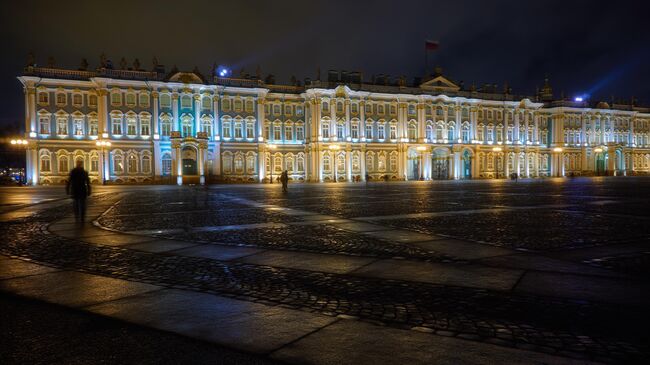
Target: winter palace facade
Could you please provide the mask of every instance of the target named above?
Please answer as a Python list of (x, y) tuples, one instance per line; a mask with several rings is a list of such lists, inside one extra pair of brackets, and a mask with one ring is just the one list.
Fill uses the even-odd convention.
[(317, 182), (372, 180), (487, 179), (504, 178), (515, 172), (521, 177), (648, 174), (650, 170), (650, 110), (630, 105), (555, 100), (548, 82), (534, 97), (513, 96), (508, 89), (497, 91), (495, 86), (464, 88), (439, 73), (408, 85), (404, 78), (392, 80), (382, 74), (365, 83), (359, 73), (330, 71), (325, 80), (305, 80), (304, 84), (276, 85), (271, 77), (242, 75), (238, 77), (204, 77), (198, 72), (166, 72), (156, 64), (153, 71), (142, 71), (139, 67), (115, 69), (104, 62), (95, 71), (28, 66), (20, 77), (25, 93), (27, 176), (29, 184), (52, 184), (64, 182), (70, 169), (81, 160), (94, 183), (202, 183), (214, 181), (266, 182), (287, 170), (291, 180)]

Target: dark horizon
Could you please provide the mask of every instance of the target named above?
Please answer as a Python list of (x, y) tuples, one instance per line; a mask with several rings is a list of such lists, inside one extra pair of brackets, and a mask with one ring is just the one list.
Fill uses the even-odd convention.
[(38, 65), (47, 65), (49, 55), (55, 58), (57, 67), (75, 69), (85, 57), (91, 70), (97, 68), (100, 54), (105, 53), (117, 69), (123, 56), (130, 67), (136, 57), (144, 69), (150, 69), (154, 57), (170, 71), (175, 64), (180, 70), (191, 71), (196, 65), (205, 76), (214, 63), (228, 65), (236, 75), (242, 69), (253, 76), (259, 64), (263, 77), (272, 72), (279, 83), (287, 83), (293, 75), (299, 80), (316, 77), (317, 68), (321, 69), (321, 78), (326, 78), (327, 70), (361, 71), (367, 81), (372, 74), (405, 75), (409, 81), (424, 74), (424, 40), (439, 40), (441, 48), (429, 54), (429, 70), (439, 64), (444, 75), (468, 88), (472, 85), (497, 84), (500, 91), (507, 81), (514, 94), (533, 95), (548, 74), (556, 98), (586, 95), (593, 101), (611, 101), (612, 96), (627, 103), (634, 97), (639, 105), (650, 105), (650, 68), (644, 66), (650, 59), (650, 32), (644, 31), (645, 18), (641, 1), (621, 1), (615, 8), (604, 2), (574, 1), (551, 1), (544, 4), (498, 1), (490, 4), (461, 1), (456, 3), (409, 1), (382, 1), (369, 5), (331, 2), (327, 7), (299, 2), (274, 4), (245, 1), (234, 3), (193, 2), (184, 9), (175, 8), (165, 1), (132, 3), (116, 1), (110, 8), (97, 3), (77, 2), (54, 3), (35, 1), (28, 3), (14, 2), (3, 5), (2, 28), (8, 39), (7, 57), (2, 58), (0, 102), (5, 112), (0, 119), (2, 135), (12, 135), (23, 129), (24, 111), (22, 89), (16, 77), (22, 74), (29, 52), (34, 52)]

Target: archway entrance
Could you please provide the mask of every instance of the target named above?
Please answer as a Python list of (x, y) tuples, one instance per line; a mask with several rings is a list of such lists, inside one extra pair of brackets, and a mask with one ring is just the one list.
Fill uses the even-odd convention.
[(181, 154), (182, 154), (182, 173), (184, 176), (189, 175), (198, 175), (197, 152), (195, 148), (188, 146), (183, 147)]
[(605, 154), (601, 152), (598, 153), (596, 153), (595, 158), (595, 172), (596, 176), (606, 175)]
[(407, 171), (407, 180), (417, 180), (421, 177), (420, 174), (420, 157), (418, 153), (413, 149), (409, 149), (407, 159), (408, 166)]
[(466, 179), (471, 179), (471, 172), (472, 166), (471, 155), (468, 149), (463, 152), (462, 159), (462, 163), (461, 178)]
[(449, 174), (448, 170), (449, 168), (449, 162), (448, 155), (445, 151), (441, 150), (435, 150), (432, 156), (432, 179), (440, 180), (449, 179)]

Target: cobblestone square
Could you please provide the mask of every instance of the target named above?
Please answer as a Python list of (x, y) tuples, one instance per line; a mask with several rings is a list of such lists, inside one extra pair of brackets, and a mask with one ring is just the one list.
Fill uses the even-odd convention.
[[(89, 202), (91, 223), (79, 226), (70, 220), (70, 204), (59, 187), (0, 189), (0, 199), (12, 194), (16, 203), (4, 205), (0, 225), (6, 238), (0, 245), (0, 290), (69, 306), (86, 306), (91, 296), (94, 312), (195, 338), (209, 332), (205, 340), (245, 351), (264, 352), (272, 358), (308, 363), (322, 345), (337, 342), (330, 334), (336, 328), (352, 328), (371, 337), (390, 327), (390, 346), (417, 346), (444, 337), (444, 348), (466, 347), (475, 351), (493, 351), (496, 360), (503, 351), (548, 363), (576, 361), (611, 363), (641, 363), (648, 358), (647, 317), (650, 238), (648, 215), (650, 178), (585, 178), (508, 181), (481, 181), (291, 184), (286, 194), (276, 185), (148, 186), (100, 186)], [(207, 319), (219, 322), (230, 333), (208, 330)], [(256, 333), (256, 323), (269, 333), (267, 337), (248, 337), (245, 331)], [(372, 344), (366, 343), (358, 351), (373, 352)], [(220, 306), (219, 312), (204, 313), (211, 306)], [(137, 312), (152, 313), (150, 322)], [(174, 301), (165, 295), (173, 289)], [(182, 298), (194, 298), (191, 306)]]

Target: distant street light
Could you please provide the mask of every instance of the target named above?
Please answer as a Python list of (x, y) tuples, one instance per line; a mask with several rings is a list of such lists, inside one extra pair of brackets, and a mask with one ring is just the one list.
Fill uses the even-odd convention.
[(105, 185), (106, 183), (106, 166), (105, 149), (110, 147), (112, 142), (108, 141), (96, 141), (96, 146), (99, 147), (100, 152), (100, 156), (99, 157), (102, 162), (102, 184)]
[[(29, 143), (30, 142), (24, 139), (13, 139), (9, 142), (12, 146), (16, 146), (20, 148), (25, 149)], [(22, 186), (23, 182), (23, 174), (22, 169), (19, 170), (19, 175), (20, 183)]]

